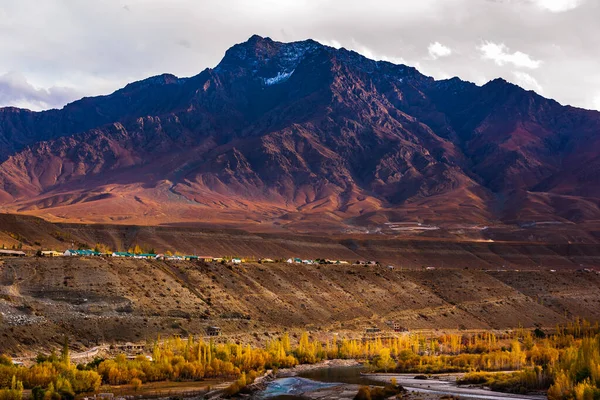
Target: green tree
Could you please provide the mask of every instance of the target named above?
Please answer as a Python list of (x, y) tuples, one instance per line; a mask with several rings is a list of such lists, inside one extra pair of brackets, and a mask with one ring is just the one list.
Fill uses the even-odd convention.
[(69, 338), (65, 337), (63, 347), (61, 353), (61, 362), (64, 363), (67, 368), (70, 368), (71, 364), (70, 359), (69, 344), (68, 339)]

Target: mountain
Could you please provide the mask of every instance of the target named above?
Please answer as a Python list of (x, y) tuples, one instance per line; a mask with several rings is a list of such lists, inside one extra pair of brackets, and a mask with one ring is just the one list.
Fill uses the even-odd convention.
[(256, 36), (229, 49), (218, 66), (186, 79), (166, 74), (133, 83), (109, 95), (82, 99), (57, 110), (34, 112), (12, 108), (0, 109), (0, 202), (5, 210), (44, 216), (52, 220), (152, 224), (198, 223), (234, 225), (241, 228), (380, 232), (455, 227), (482, 229), (488, 225), (522, 225), (528, 223), (579, 224), (600, 219), (600, 113), (564, 106), (500, 79), (479, 86), (455, 78), (437, 81), (408, 66), (370, 60), (353, 51), (331, 48), (310, 40), (287, 44)]

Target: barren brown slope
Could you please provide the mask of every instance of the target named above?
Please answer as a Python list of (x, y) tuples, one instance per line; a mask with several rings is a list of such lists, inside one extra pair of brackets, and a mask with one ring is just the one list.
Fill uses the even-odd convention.
[[(351, 262), (359, 260), (376, 260), (384, 264), (408, 267), (421, 267), (425, 266), (488, 269), (505, 268), (509, 269), (524, 268), (532, 269), (600, 267), (600, 247), (592, 236), (578, 243), (564, 243), (566, 238), (581, 237), (579, 232), (567, 232), (565, 236), (557, 235), (553, 237), (546, 232), (547, 227), (524, 229), (517, 232), (500, 232), (505, 236), (524, 240), (494, 242), (486, 239), (475, 239), (455, 237), (449, 239), (414, 235), (396, 236), (350, 234), (346, 235), (294, 235), (286, 233), (271, 233), (249, 232), (201, 227), (160, 227), (104, 225), (58, 224), (60, 230), (84, 243), (104, 243), (115, 249), (126, 249), (136, 244), (162, 252), (178, 250), (185, 253), (211, 256), (236, 256), (254, 258), (286, 259), (290, 257), (300, 257), (304, 259), (324, 258), (345, 260)], [(526, 240), (530, 235), (549, 236), (550, 241), (532, 242)], [(491, 232), (492, 238), (497, 233)]]
[[(400, 267), (474, 268), (479, 269), (576, 269), (600, 266), (600, 248), (595, 237), (573, 228), (542, 225), (538, 227), (529, 227), (511, 231), (490, 229), (480, 231), (497, 241), (482, 237), (470, 238), (463, 234), (449, 234), (447, 238), (407, 232), (406, 236), (349, 234), (343, 235), (294, 235), (286, 233), (266, 233), (221, 229), (205, 226), (143, 226), (76, 224), (53, 224), (37, 218), (19, 215), (0, 214), (0, 245), (10, 248), (22, 244), (24, 249), (32, 254), (39, 249), (65, 250), (74, 246), (92, 247), (97, 243), (105, 244), (114, 251), (129, 249), (138, 245), (147, 250), (152, 249), (158, 252), (175, 251), (206, 256), (237, 256), (257, 259), (263, 257), (277, 259), (296, 257), (307, 259), (324, 258), (345, 260), (351, 262), (359, 260), (375, 260)], [(539, 242), (529, 241), (530, 237), (541, 237), (546, 240)]]
[(0, 246), (4, 246), (5, 248), (20, 247), (24, 250), (31, 251), (37, 250), (41, 248), (48, 249), (66, 249), (67, 247), (78, 246), (82, 243), (78, 237), (73, 237), (71, 234), (55, 224), (39, 218), (25, 215), (9, 214), (0, 213)]
[(504, 329), (519, 326), (551, 326), (573, 315), (597, 319), (600, 300), (600, 277), (594, 273), (567, 271), (557, 273), (524, 271), (496, 273), (461, 269), (428, 271), (344, 266), (304, 266), (281, 264), (250, 264), (232, 267), (184, 262), (178, 263), (104, 259), (5, 259), (0, 267), (0, 309), (2, 316), (0, 335), (4, 350), (33, 351), (41, 346), (60, 343), (66, 333), (76, 346), (91, 346), (98, 343), (150, 339), (161, 333), (202, 334), (207, 325), (220, 325), (226, 334), (241, 334), (264, 341), (266, 332), (298, 331), (302, 329), (360, 335), (365, 326), (374, 325), (384, 328), (386, 320), (396, 320), (411, 329)]

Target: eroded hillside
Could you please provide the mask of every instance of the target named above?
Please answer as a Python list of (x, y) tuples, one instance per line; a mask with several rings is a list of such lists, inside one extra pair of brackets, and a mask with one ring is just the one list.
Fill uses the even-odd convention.
[(394, 320), (411, 329), (473, 329), (486, 328), (503, 329), (519, 326), (552, 326), (574, 316), (600, 319), (600, 276), (593, 272), (575, 271), (491, 271), (467, 269), (433, 270), (354, 266), (305, 266), (281, 264), (247, 264), (240, 266), (138, 260), (58, 258), (54, 259), (25, 258), (0, 260), (0, 342), (4, 351), (20, 354), (62, 342), (64, 334), (68, 334), (74, 346), (83, 348), (105, 343), (151, 339), (160, 334), (202, 334), (210, 324), (222, 327), (226, 335), (240, 335), (259, 340), (287, 329), (335, 332), (359, 335), (366, 326), (375, 325), (385, 329), (385, 321)]

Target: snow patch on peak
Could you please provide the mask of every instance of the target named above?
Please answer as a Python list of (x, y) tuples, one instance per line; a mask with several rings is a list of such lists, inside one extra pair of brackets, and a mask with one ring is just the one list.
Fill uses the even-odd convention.
[(263, 81), (265, 85), (269, 86), (277, 84), (285, 81), (288, 80), (295, 70), (290, 71), (292, 72), (278, 72), (278, 73), (275, 77), (267, 78), (263, 78)]

